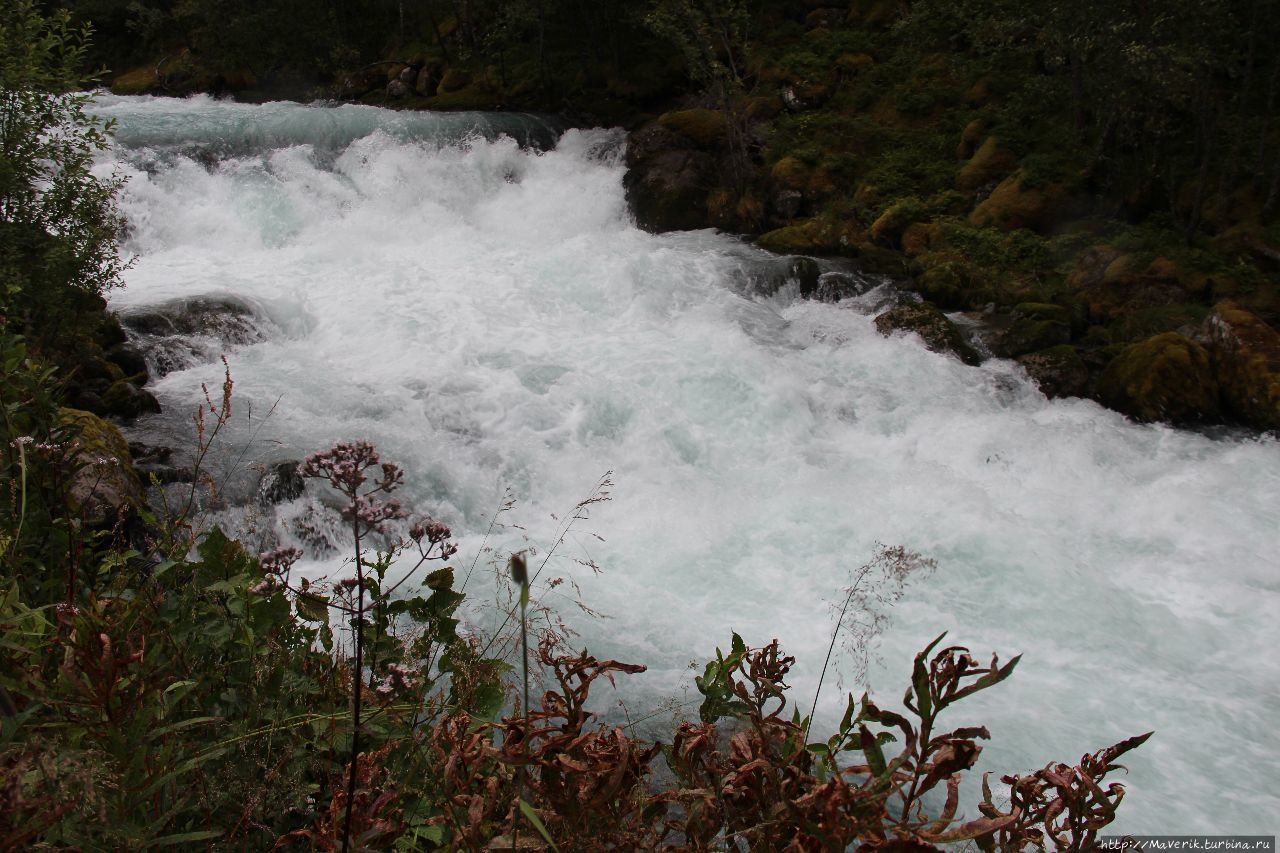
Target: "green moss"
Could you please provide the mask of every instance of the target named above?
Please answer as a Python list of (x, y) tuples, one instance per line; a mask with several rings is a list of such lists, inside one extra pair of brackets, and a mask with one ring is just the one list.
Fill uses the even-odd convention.
[(970, 215), (969, 222), (978, 227), (988, 226), (1007, 231), (1018, 229), (1025, 229), (1041, 232), (1047, 231), (1062, 214), (1067, 197), (1065, 189), (1059, 185), (1029, 186), (1022, 183), (1022, 174), (1018, 173), (1005, 178), (988, 197), (979, 204)]
[(1165, 333), (1127, 347), (1113, 359), (1099, 378), (1098, 394), (1105, 404), (1141, 421), (1168, 421), (1176, 423), (1195, 421), (1216, 417), (1218, 413), (1218, 385), (1213, 374), (1209, 353), (1198, 343), (1175, 333)]
[(955, 179), (955, 187), (960, 190), (970, 192), (992, 182), (1001, 180), (1013, 172), (1017, 165), (1017, 160), (995, 135), (987, 138), (977, 149), (972, 157), (961, 168)]
[(667, 112), (658, 119), (660, 124), (684, 136), (701, 147), (714, 147), (724, 139), (728, 131), (728, 122), (723, 112), (702, 108)]
[(1007, 357), (1014, 357), (1066, 344), (1071, 340), (1071, 329), (1068, 323), (1056, 320), (1016, 317), (999, 337), (994, 348), (998, 354)]
[(1056, 322), (1069, 325), (1071, 321), (1071, 312), (1063, 306), (1047, 303), (1024, 302), (1015, 305), (1013, 311), (1017, 315), (1036, 320)]
[(898, 331), (917, 333), (931, 351), (953, 354), (966, 363), (976, 365), (982, 360), (964, 339), (957, 328), (936, 306), (926, 302), (898, 305), (876, 318), (875, 326), (880, 333), (887, 336)]
[(132, 69), (118, 76), (111, 81), (110, 89), (114, 95), (138, 95), (146, 93), (157, 87), (157, 81), (154, 66), (148, 65)]

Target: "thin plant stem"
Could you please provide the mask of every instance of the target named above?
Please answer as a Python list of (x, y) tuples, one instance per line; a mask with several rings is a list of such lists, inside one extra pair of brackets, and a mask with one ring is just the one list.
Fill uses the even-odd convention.
[(360, 523), (358, 518), (353, 518), (357, 587), (357, 598), (356, 617), (354, 623), (354, 638), (355, 652), (352, 720), (352, 739), (343, 835), (343, 853), (348, 853), (350, 840), (354, 801), (357, 779), (363, 676), (363, 633), (364, 579), (362, 567)]

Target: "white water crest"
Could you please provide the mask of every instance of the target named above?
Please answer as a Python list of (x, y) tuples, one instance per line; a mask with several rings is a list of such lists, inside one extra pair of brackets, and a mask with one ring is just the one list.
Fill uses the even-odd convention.
[[(1047, 401), (1010, 361), (973, 368), (872, 328), (871, 295), (830, 305), (796, 300), (794, 286), (766, 296), (751, 284), (783, 263), (733, 237), (708, 231), (652, 236), (631, 224), (623, 195), (620, 132), (570, 130), (544, 152), (502, 134), (545, 134), (552, 125), (534, 117), (453, 118), (357, 108), (103, 97), (98, 110), (119, 122), (113, 165), (127, 174), (128, 251), (138, 256), (111, 305), (128, 318), (201, 297), (239, 306), (257, 331), (226, 339), (213, 330), (152, 385), (167, 411), (135, 428), (146, 438), (183, 442), (203, 383), (220, 383), (219, 347), (227, 352), (237, 385), (233, 462), (292, 460), (342, 439), (368, 438), (409, 471), (405, 499), (451, 524), (463, 547), (455, 563), (464, 574), (508, 488), (519, 504), (502, 519), (517, 524), (486, 540), (499, 551), (551, 544), (560, 523), (606, 471), (613, 471), (613, 499), (576, 524), (546, 576), (573, 577), (600, 620), (579, 612), (561, 587), (549, 595), (593, 652), (651, 666), (622, 684), (631, 716), (644, 716), (664, 697), (690, 698), (688, 662), (706, 659), (736, 631), (756, 645), (775, 637), (797, 658), (793, 695), (806, 713), (831, 633), (831, 604), (878, 543), (906, 545), (939, 561), (895, 608), (871, 675), (873, 693), (892, 707), (904, 691), (913, 655), (941, 631), (978, 654), (1024, 655), (1012, 679), (947, 711), (953, 725), (987, 724), (993, 735), (979, 768), (1022, 773), (1154, 729), (1155, 737), (1127, 758), (1129, 791), (1114, 829), (1132, 833), (1274, 833), (1280, 809), (1280, 627), (1280, 446), (1273, 437), (1217, 436), (1135, 424), (1086, 400)], [(829, 675), (817, 726), (836, 722), (844, 697)], [(313, 548), (311, 571), (334, 570), (339, 559)], [(467, 589), (480, 598), (492, 594), (492, 573)], [(967, 788), (963, 812), (976, 818), (977, 790)], [(599, 577), (573, 559), (599, 563)]]

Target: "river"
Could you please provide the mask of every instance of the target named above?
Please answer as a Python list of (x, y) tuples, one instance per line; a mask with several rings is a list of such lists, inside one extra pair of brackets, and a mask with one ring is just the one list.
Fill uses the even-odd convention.
[[(775, 287), (787, 264), (731, 236), (710, 231), (649, 235), (630, 222), (622, 189), (624, 136), (616, 130), (564, 130), (540, 117), (409, 114), (376, 109), (102, 96), (96, 110), (118, 122), (116, 146), (98, 167), (128, 176), (123, 202), (134, 264), (110, 302), (125, 318), (215, 301), (241, 313), (149, 345), (164, 374), (150, 386), (167, 410), (134, 426), (135, 437), (187, 446), (202, 382), (216, 388), (225, 351), (235, 380), (236, 423), (219, 458), (220, 474), (250, 496), (256, 465), (297, 458), (342, 439), (368, 438), (409, 471), (403, 497), (454, 526), (480, 623), (496, 588), (489, 556), (532, 545), (545, 552), (578, 502), (610, 471), (612, 496), (574, 523), (543, 576), (574, 579), (543, 594), (594, 653), (650, 665), (618, 687), (633, 719), (692, 696), (689, 662), (706, 659), (736, 631), (753, 644), (777, 637), (798, 660), (792, 691), (806, 712), (830, 637), (833, 602), (879, 543), (903, 545), (938, 561), (895, 605), (868, 674), (874, 693), (891, 706), (903, 694), (912, 655), (942, 630), (980, 655), (1024, 656), (1011, 680), (949, 710), (953, 725), (986, 724), (993, 735), (979, 768), (1023, 772), (1154, 728), (1156, 736), (1127, 759), (1129, 792), (1114, 828), (1131, 833), (1274, 833), (1280, 809), (1280, 620), (1280, 445), (1274, 438), (1137, 425), (1086, 400), (1047, 401), (1011, 361), (968, 367), (907, 337), (882, 338), (871, 323), (887, 289), (860, 278), (862, 294), (831, 305), (797, 299), (795, 286)], [(316, 494), (267, 512), (251, 500), (219, 517), (250, 540), (306, 544), (310, 574), (339, 571), (340, 558), (320, 547), (328, 521)], [(855, 690), (848, 660), (824, 689), (819, 725), (837, 719), (844, 689)], [(488, 537), (489, 524), (508, 496), (517, 502)], [(976, 789), (967, 788), (964, 811), (975, 817)]]

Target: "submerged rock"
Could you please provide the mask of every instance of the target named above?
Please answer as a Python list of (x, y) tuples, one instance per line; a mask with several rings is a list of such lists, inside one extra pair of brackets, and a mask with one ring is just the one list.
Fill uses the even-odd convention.
[(1214, 377), (1210, 354), (1202, 345), (1180, 334), (1168, 332), (1126, 347), (1108, 365), (1098, 380), (1098, 397), (1105, 405), (1141, 421), (1164, 421), (1172, 423), (1185, 423), (1215, 419), (1218, 414), (1218, 384)]
[(955, 355), (966, 364), (975, 365), (981, 362), (980, 356), (965, 340), (958, 329), (936, 306), (926, 302), (899, 305), (875, 318), (875, 328), (883, 335), (887, 336), (899, 331), (917, 333), (931, 351)]

